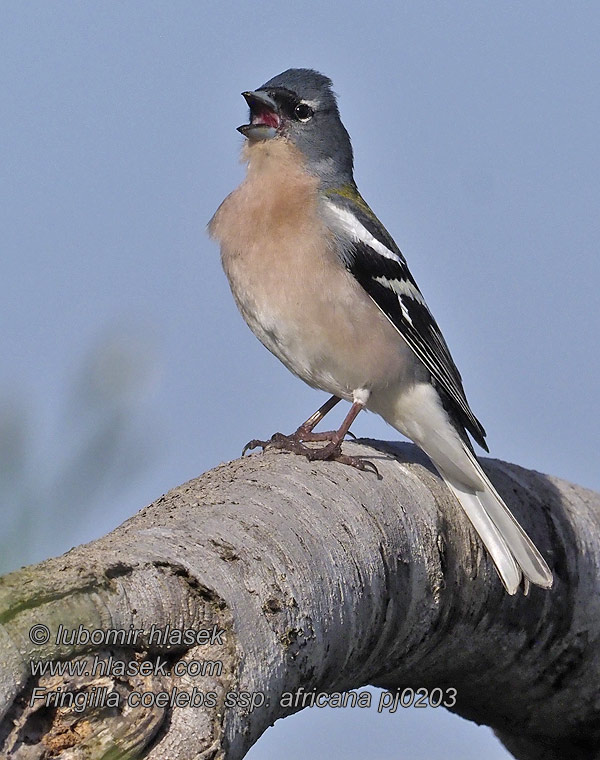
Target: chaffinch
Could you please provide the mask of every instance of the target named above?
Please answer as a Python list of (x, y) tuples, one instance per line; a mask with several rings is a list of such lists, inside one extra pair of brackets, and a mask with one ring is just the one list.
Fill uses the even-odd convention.
[[(333, 396), (291, 436), (275, 434), (270, 441), (251, 441), (247, 448), (271, 445), (317, 459), (332, 459), (367, 470), (370, 462), (343, 454), (340, 446), (358, 412), (365, 408), (376, 413), (424, 450), (460, 503), (488, 551), (509, 594), (515, 594), (522, 582), (526, 594), (530, 582), (549, 589), (554, 578), (546, 563), (480, 467), (467, 433), (487, 451), (484, 429), (470, 409), (459, 374), (446, 343), (397, 245), (358, 192), (353, 176), (353, 153), (348, 133), (341, 122), (331, 80), (312, 69), (289, 69), (255, 90), (242, 93), (250, 108), (250, 121), (238, 129), (247, 138), (242, 153), (248, 166), (246, 179), (223, 202), (209, 224), (209, 232), (220, 244), (223, 265), (235, 300), (246, 322), (259, 340), (295, 374), (310, 385)], [(353, 404), (339, 431), (315, 434), (312, 429), (341, 398)], [(327, 441), (321, 448), (305, 446), (307, 441)]]

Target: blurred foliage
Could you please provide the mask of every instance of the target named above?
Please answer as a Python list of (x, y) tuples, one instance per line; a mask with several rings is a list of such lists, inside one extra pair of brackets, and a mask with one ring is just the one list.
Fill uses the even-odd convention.
[(149, 466), (154, 458), (156, 435), (148, 436), (149, 428), (155, 433), (156, 423), (152, 421), (149, 402), (159, 378), (157, 355), (149, 331), (123, 327), (106, 332), (79, 363), (67, 385), (61, 406), (45, 430), (43, 416), (18, 388), (0, 392), (0, 497), (3, 514), (3, 525), (0, 534), (0, 574), (43, 558), (47, 545), (56, 546), (58, 551), (68, 549), (84, 532), (92, 537), (93, 529), (83, 531), (109, 500), (122, 495)]

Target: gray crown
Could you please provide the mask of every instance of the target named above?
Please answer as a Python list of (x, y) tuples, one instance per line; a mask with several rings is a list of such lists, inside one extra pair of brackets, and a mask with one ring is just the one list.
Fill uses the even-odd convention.
[(353, 182), (353, 153), (350, 138), (340, 119), (335, 93), (333, 92), (331, 79), (312, 69), (289, 69), (267, 81), (259, 89), (267, 92), (279, 89), (287, 90), (303, 101), (309, 102), (314, 107), (314, 117), (306, 123), (291, 123), (286, 135), (299, 149), (306, 159), (309, 170), (320, 178), (322, 187), (338, 187), (349, 182)]

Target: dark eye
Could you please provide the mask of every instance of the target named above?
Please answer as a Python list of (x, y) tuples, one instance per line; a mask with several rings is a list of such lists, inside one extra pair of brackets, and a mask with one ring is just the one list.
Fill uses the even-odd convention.
[(314, 113), (311, 107), (304, 103), (300, 103), (295, 107), (294, 112), (299, 121), (306, 122), (312, 117)]

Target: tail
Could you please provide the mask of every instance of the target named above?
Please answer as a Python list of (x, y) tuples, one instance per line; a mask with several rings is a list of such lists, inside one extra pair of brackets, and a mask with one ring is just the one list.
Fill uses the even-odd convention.
[(516, 594), (524, 577), (524, 590), (527, 594), (529, 583), (550, 589), (553, 582), (553, 576), (548, 566), (536, 547), (512, 514), (485, 474), (473, 453), (463, 443), (464, 451), (483, 488), (479, 490), (470, 487), (448, 473), (434, 461), (440, 473), (457, 498), (491, 556), (501, 580), (509, 594)]
[(398, 395), (391, 392), (386, 395), (371, 399), (369, 407), (380, 414), (399, 431), (411, 439), (424, 450), (457, 498), (491, 556), (501, 580), (509, 594), (515, 594), (523, 580), (525, 594), (531, 583), (549, 589), (553, 582), (552, 573), (538, 550), (514, 517), (484, 472), (476, 457), (443, 407), (437, 391), (429, 383), (420, 383)]

